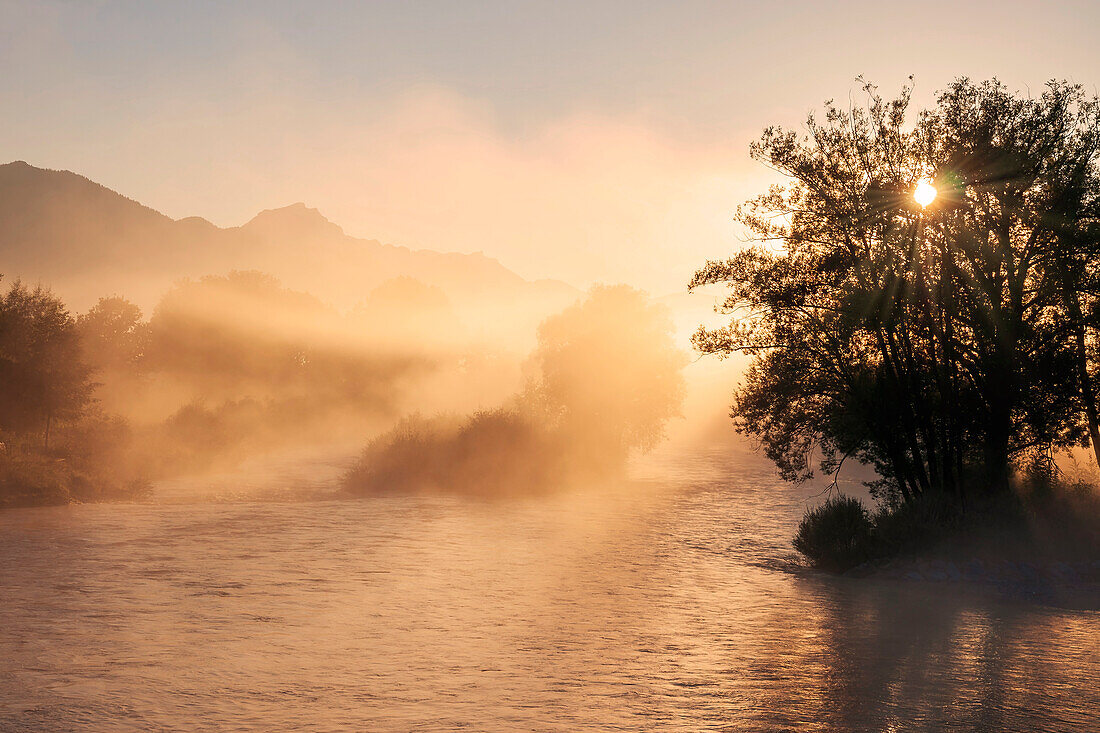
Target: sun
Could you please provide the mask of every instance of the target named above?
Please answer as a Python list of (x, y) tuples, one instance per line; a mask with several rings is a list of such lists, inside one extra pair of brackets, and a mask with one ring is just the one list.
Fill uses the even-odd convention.
[(927, 180), (920, 180), (917, 184), (913, 192), (913, 196), (916, 202), (923, 207), (927, 207), (937, 197), (937, 189)]

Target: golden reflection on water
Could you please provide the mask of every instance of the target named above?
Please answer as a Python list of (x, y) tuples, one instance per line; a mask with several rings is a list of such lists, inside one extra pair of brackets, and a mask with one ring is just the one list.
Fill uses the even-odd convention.
[(1085, 730), (1100, 709), (1100, 670), (1095, 656), (1100, 620), (1094, 611), (1003, 602), (988, 594), (950, 592), (946, 587), (828, 578), (792, 569), (788, 538), (806, 495), (779, 487), (767, 468), (734, 467), (711, 455), (689, 462), (679, 458), (619, 489), (508, 502), (470, 502), (450, 497), (273, 503), (213, 502), (23, 510), (0, 515), (0, 730), (222, 729), (571, 731), (586, 730)]

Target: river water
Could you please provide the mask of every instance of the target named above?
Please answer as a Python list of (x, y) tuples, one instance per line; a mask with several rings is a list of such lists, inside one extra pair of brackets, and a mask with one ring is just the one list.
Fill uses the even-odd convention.
[(656, 456), (619, 487), (520, 500), (477, 501), (448, 497), (393, 497), (359, 500), (308, 499), (309, 492), (331, 485), (340, 463), (333, 458), (273, 482), (220, 479), (164, 484), (153, 503), (9, 510), (0, 515), (0, 731), (381, 731), (1100, 730), (1100, 614), (1088, 607), (1017, 602), (956, 586), (824, 577), (795, 567), (788, 540), (812, 490), (781, 486), (768, 467), (715, 453)]

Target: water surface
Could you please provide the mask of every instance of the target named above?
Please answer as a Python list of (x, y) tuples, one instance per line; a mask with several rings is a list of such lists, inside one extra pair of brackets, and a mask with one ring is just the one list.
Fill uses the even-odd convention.
[[(1100, 710), (1100, 615), (1093, 611), (1010, 601), (946, 586), (824, 577), (794, 568), (788, 539), (811, 491), (781, 486), (767, 467), (732, 460), (720, 452), (663, 457), (639, 466), (632, 481), (620, 487), (544, 498), (493, 502), (431, 497), (293, 501), (257, 480), (240, 491), (230, 476), (203, 485), (165, 484), (156, 503), (11, 510), (0, 514), (0, 731), (225, 730), (397, 731), (1012, 730), (1094, 730)], [(339, 466), (308, 465), (310, 492), (333, 479)], [(294, 487), (302, 478), (286, 473), (273, 481)]]

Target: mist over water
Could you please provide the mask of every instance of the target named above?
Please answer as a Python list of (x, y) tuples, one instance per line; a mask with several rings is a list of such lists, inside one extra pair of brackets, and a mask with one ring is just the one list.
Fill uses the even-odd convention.
[[(655, 297), (626, 285), (597, 285), (583, 293), (562, 282), (525, 280), (489, 257), (400, 248), (355, 238), (304, 205), (264, 212), (243, 227), (222, 229), (198, 220), (173, 221), (75, 175), (14, 164), (0, 167), (14, 272), (55, 278), (57, 292), (5, 280), (0, 349), (8, 374), (0, 423), (0, 641), (0, 731), (225, 730), (515, 731), (642, 730), (1088, 730), (1100, 705), (1099, 587), (1072, 568), (1039, 594), (999, 577), (984, 583), (900, 581), (896, 568), (860, 580), (811, 572), (796, 557), (790, 541), (807, 507), (821, 503), (824, 480), (791, 487), (743, 443), (731, 444), (727, 403), (747, 360), (692, 362), (688, 338), (716, 301), (706, 290)], [(65, 255), (72, 239), (131, 263), (102, 280)], [(149, 239), (172, 245), (146, 261), (139, 256)]]
[(542, 3), (0, 2), (0, 101), (6, 113), (0, 143), (0, 733), (365, 731), (371, 733), (1100, 731), (1100, 99), (1088, 72), (1100, 69), (1100, 3), (877, 3), (873, 13), (852, 3)]
[(645, 730), (1086, 730), (1100, 701), (1100, 671), (1092, 652), (1100, 615), (1056, 602), (1044, 606), (926, 584), (844, 579), (808, 573), (794, 565), (789, 537), (811, 491), (778, 485), (769, 466), (722, 451), (663, 452), (632, 464), (629, 477), (616, 484), (536, 497), (486, 500), (438, 494), (342, 500), (304, 498), (334, 482), (350, 456), (291, 457), (265, 474), (247, 470), (201, 484), (159, 483), (150, 503), (20, 509), (0, 513), (0, 729), (17, 731), (192, 730)]

